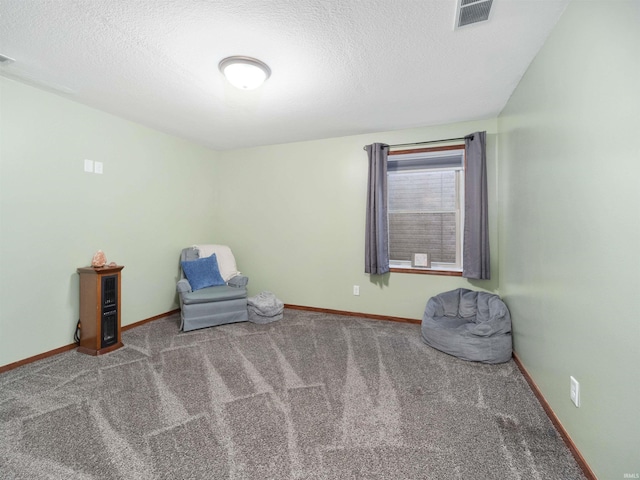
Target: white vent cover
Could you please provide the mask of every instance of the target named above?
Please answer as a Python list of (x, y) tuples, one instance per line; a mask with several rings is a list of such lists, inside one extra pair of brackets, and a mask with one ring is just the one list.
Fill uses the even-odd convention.
[(458, 28), (475, 23), (488, 20), (493, 0), (458, 0), (456, 12), (456, 28)]
[(14, 62), (15, 61), (13, 58), (0, 54), (0, 65), (7, 65)]

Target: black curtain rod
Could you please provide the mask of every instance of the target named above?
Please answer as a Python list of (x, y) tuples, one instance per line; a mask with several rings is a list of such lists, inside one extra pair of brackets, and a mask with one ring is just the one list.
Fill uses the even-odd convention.
[[(402, 144), (389, 145), (390, 148), (396, 147), (411, 146), (424, 145), (426, 144), (441, 143), (453, 141), (465, 140), (466, 137), (457, 137), (459, 138), (454, 138), (438, 140), (427, 141)], [(471, 135), (469, 139), (473, 140), (473, 135)], [(362, 150), (366, 150), (366, 146), (364, 146)]]

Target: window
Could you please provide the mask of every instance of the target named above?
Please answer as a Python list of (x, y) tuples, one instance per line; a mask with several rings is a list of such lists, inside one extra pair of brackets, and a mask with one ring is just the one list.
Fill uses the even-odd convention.
[[(425, 273), (439, 271), (462, 272), (462, 242), (464, 219), (464, 145), (390, 152), (388, 159), (388, 202), (390, 267), (402, 271), (420, 271)], [(431, 264), (430, 268), (412, 267), (413, 254), (428, 254)]]

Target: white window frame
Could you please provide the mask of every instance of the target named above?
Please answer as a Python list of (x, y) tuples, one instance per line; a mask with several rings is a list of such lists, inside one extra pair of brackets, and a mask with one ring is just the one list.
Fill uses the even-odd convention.
[[(457, 273), (462, 272), (462, 251), (464, 239), (464, 206), (465, 176), (464, 172), (465, 160), (465, 145), (454, 145), (456, 146), (428, 148), (389, 153), (389, 161), (397, 162), (433, 158), (440, 158), (448, 156), (462, 156), (461, 166), (441, 167), (417, 166), (405, 171), (408, 173), (422, 171), (456, 171), (456, 207), (455, 211), (456, 217), (456, 263), (450, 263), (432, 262), (430, 268), (422, 267), (413, 267), (410, 261), (394, 260), (390, 258), (390, 268), (404, 270), (408, 272), (422, 273), (437, 272), (446, 272)], [(399, 172), (388, 172), (386, 176), (403, 174)], [(429, 212), (438, 213), (436, 211)]]

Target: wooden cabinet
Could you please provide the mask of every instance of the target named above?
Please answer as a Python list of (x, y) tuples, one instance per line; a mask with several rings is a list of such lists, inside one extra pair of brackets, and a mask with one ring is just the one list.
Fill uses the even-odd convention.
[(104, 267), (83, 267), (77, 269), (80, 277), (80, 344), (78, 351), (86, 354), (95, 355), (105, 354), (123, 346), (121, 339), (121, 271), (125, 266), (106, 266)]

